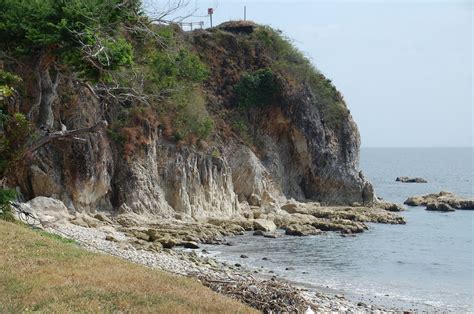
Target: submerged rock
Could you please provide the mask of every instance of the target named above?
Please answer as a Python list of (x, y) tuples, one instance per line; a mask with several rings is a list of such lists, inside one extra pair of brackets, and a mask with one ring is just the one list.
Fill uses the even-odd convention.
[(395, 181), (405, 183), (426, 183), (429, 182), (425, 179), (420, 177), (416, 177), (412, 178), (405, 176), (400, 176), (402, 177), (397, 177)]

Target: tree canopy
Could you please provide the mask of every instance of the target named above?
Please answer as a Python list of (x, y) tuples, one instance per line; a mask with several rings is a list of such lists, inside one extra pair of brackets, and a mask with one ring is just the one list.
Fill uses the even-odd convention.
[(0, 0), (0, 47), (3, 52), (12, 56), (17, 56), (41, 53), (53, 56), (61, 56), (64, 61), (86, 74), (97, 78), (101, 69), (112, 69), (118, 66), (130, 64), (132, 60), (132, 52), (131, 45), (121, 36), (120, 31), (123, 25), (136, 19), (140, 16), (140, 1), (135, 0)]

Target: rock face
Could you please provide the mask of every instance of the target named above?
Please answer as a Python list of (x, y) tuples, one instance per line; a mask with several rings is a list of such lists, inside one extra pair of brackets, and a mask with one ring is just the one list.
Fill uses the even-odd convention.
[(437, 193), (420, 196), (414, 196), (409, 198), (403, 203), (410, 206), (427, 206), (428, 211), (429, 210), (454, 211), (455, 209), (459, 209), (474, 210), (474, 199), (468, 199), (460, 197), (450, 192), (442, 191)]
[[(132, 156), (124, 156), (122, 143), (117, 143), (108, 132), (89, 134), (84, 137), (85, 143), (56, 142), (39, 150), (30, 163), (19, 169), (14, 179), (27, 200), (39, 196), (51, 197), (61, 200), (70, 211), (94, 214), (97, 210), (116, 214), (133, 213), (156, 217), (181, 219), (228, 218), (244, 213), (252, 207), (260, 207), (262, 213), (279, 207), (288, 197), (301, 201), (315, 201), (330, 205), (368, 204), (374, 201), (373, 188), (358, 169), (360, 139), (357, 127), (338, 92), (341, 114), (330, 123), (325, 105), (320, 98), (320, 92), (303, 83), (293, 88), (286, 82), (284, 94), (273, 105), (248, 109), (250, 144), (242, 136), (230, 132), (232, 115), (237, 115), (233, 89), (245, 72), (269, 66), (273, 61), (256, 48), (250, 48), (239, 43), (254, 32), (259, 26), (233, 28), (232, 23), (211, 32), (202, 30), (191, 33), (186, 38), (210, 69), (212, 75), (203, 88), (208, 96), (208, 107), (216, 122), (216, 133), (207, 143), (196, 145), (184, 145), (172, 141), (163, 134), (163, 127), (143, 123), (144, 138), (140, 148)], [(92, 95), (89, 89), (70, 78), (64, 78), (59, 87), (59, 99), (74, 99), (65, 106), (59, 104), (55, 110), (55, 122), (60, 120), (70, 130), (86, 127), (107, 118), (105, 104)], [(221, 112), (231, 112), (229, 119), (222, 117)]]
[(405, 183), (427, 183), (428, 181), (426, 179), (418, 177), (412, 178), (404, 176), (400, 176), (402, 177), (397, 177), (395, 181)]

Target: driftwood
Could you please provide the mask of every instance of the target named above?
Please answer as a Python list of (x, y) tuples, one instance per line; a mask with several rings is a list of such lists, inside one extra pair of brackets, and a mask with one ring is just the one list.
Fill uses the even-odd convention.
[(265, 313), (304, 313), (310, 305), (301, 295), (299, 291), (294, 287), (286, 283), (276, 280), (259, 280), (255, 279), (227, 280), (217, 280), (209, 276), (198, 276), (199, 280), (206, 286), (217, 292), (241, 301)]
[(85, 139), (80, 138), (76, 136), (78, 136), (87, 133), (93, 133), (98, 131), (107, 127), (107, 121), (101, 121), (93, 126), (69, 131), (65, 130), (54, 132), (49, 133), (45, 135), (24, 150), (23, 156), (30, 156), (36, 151), (42, 147), (53, 141), (59, 141), (63, 140), (70, 141), (86, 143)]

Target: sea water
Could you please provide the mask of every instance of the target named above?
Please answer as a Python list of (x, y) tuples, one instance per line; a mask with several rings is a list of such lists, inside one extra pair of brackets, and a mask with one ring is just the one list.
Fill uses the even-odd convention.
[[(474, 251), (473, 237), (474, 211), (460, 210), (448, 213), (427, 211), (422, 207), (413, 207), (402, 213), (407, 221), (407, 225), (370, 224), (370, 230), (355, 237), (342, 237), (336, 233), (307, 237), (284, 237), (273, 239), (253, 236), (249, 234), (231, 239), (235, 246), (217, 247), (213, 248), (217, 258), (262, 269), (264, 273), (271, 269), (276, 275), (298, 283), (331, 289), (355, 299), (380, 305), (401, 307), (405, 309), (446, 309), (457, 312), (474, 311), (473, 298), (474, 272)], [(361, 151), (361, 166), (366, 176), (374, 185), (378, 196), (393, 202), (403, 202), (408, 196), (437, 192), (444, 190), (453, 192), (466, 197), (473, 197), (473, 148), (419, 148), (368, 148)], [(418, 176), (429, 180), (426, 184), (394, 182), (397, 176)], [(244, 259), (238, 258), (244, 252), (250, 258)]]

